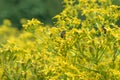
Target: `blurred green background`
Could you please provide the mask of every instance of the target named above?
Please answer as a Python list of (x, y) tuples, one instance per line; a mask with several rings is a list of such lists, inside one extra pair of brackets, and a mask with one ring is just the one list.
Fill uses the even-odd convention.
[(10, 19), (13, 25), (13, 26), (21, 28), (19, 27), (21, 27), (20, 20), (22, 18), (30, 19), (32, 18), (36, 18), (42, 21), (43, 23), (48, 24), (52, 24), (52, 17), (61, 12), (62, 10), (62, 3), (61, 1), (63, 0), (0, 0), (0, 24), (2, 24), (2, 21), (5, 19)]
[[(28, 19), (35, 18), (39, 19), (41, 21), (46, 24), (52, 24), (52, 17), (61, 12), (63, 8), (62, 5), (62, 0), (0, 0), (0, 24), (2, 24), (2, 21), (5, 19), (10, 19), (13, 25), (14, 26), (20, 28), (21, 28), (20, 19), (24, 18)], [(113, 4), (120, 5), (120, 0), (112, 0)]]

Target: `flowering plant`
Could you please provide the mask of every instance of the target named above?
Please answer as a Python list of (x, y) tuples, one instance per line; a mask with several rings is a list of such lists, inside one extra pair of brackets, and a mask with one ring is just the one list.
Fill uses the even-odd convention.
[(35, 19), (30, 20), (26, 23), (22, 25), (24, 29), (22, 31), (18, 31), (4, 24), (0, 26), (0, 35), (1, 39), (0, 50), (0, 79), (3, 80), (110, 80), (119, 80), (120, 76), (120, 26), (116, 23), (119, 19), (120, 18), (119, 9), (118, 9), (120, 6), (114, 5), (111, 2), (111, 0), (63, 0), (64, 6), (64, 10), (59, 14), (54, 17), (54, 19), (58, 19), (57, 20), (52, 28), (48, 25), (42, 25), (42, 24), (39, 20)]

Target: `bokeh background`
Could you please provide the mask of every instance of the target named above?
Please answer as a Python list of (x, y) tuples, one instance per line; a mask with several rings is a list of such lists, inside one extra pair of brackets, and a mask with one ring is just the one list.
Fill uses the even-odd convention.
[[(52, 17), (53, 17), (57, 14), (59, 14), (62, 10), (63, 9), (62, 4), (62, 0), (0, 0), (0, 24), (2, 24), (3, 20), (6, 19), (10, 19), (13, 25), (14, 26), (20, 28), (21, 28), (20, 19), (24, 18), (27, 19), (36, 18), (43, 22), (44, 24), (48, 24), (52, 25)], [(112, 0), (113, 4), (120, 5), (120, 0)], [(118, 24), (120, 24), (119, 21)]]
[(0, 24), (2, 24), (2, 21), (5, 19), (10, 19), (13, 25), (13, 26), (21, 28), (19, 27), (21, 27), (20, 20), (20, 19), (24, 18), (27, 19), (36, 18), (42, 21), (43, 23), (48, 24), (52, 24), (52, 17), (61, 12), (62, 10), (62, 3), (61, 1), (63, 0), (0, 0)]

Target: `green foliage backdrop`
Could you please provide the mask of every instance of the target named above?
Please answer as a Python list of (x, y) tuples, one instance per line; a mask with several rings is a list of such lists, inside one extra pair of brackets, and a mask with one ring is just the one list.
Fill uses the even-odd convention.
[(0, 0), (0, 23), (2, 23), (2, 21), (6, 18), (10, 19), (15, 26), (20, 26), (20, 22), (19, 24), (21, 18), (25, 18), (30, 19), (34, 17), (34, 18), (38, 18), (39, 19), (45, 23), (47, 24), (51, 24), (52, 22), (52, 17), (59, 13), (62, 9), (62, 7), (61, 0), (51, 0), (53, 1), (49, 0)]

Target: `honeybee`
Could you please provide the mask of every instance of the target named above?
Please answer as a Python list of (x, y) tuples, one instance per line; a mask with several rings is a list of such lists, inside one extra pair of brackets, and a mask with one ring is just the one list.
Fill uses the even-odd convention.
[(102, 30), (104, 31), (104, 34), (106, 34), (107, 30), (106, 31), (105, 26), (102, 26)]
[(62, 38), (65, 38), (66, 31), (64, 29), (60, 34), (61, 39)]

